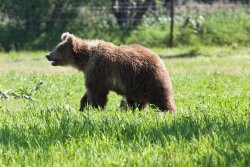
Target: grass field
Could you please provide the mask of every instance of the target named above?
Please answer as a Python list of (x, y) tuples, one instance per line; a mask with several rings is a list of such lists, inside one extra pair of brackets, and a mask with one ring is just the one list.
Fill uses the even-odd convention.
[(83, 75), (75, 70), (70, 68), (51, 67), (49, 62), (44, 58), (45, 52), (20, 52), (0, 53), (0, 149), (0, 166), (158, 166), (250, 166), (250, 49), (246, 47), (201, 47), (195, 48), (186, 47), (171, 49), (153, 49), (163, 57), (172, 79), (178, 111), (177, 115), (156, 112), (151, 108), (147, 108), (145, 112), (133, 111), (123, 112), (118, 108), (121, 97), (110, 92), (108, 105), (105, 110), (90, 109), (78, 113), (79, 101), (84, 92)]

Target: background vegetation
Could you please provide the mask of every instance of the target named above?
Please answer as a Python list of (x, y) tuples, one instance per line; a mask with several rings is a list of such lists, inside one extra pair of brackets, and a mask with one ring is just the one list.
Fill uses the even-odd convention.
[[(24, 0), (20, 1), (10, 0), (2, 0), (0, 4), (0, 49), (8, 51), (12, 49), (18, 50), (31, 49), (33, 50), (50, 49), (57, 43), (62, 32), (67, 31), (71, 32), (84, 38), (97, 39), (104, 39), (119, 44), (139, 43), (149, 47), (162, 47), (167, 45), (169, 36), (169, 26), (170, 22), (169, 13), (169, 0), (139, 0), (135, 1), (129, 0), (109, 0), (104, 2), (99, 0), (89, 1), (74, 0), (70, 1), (52, 0)], [(250, 43), (250, 21), (249, 0), (216, 1), (217, 3), (211, 0), (196, 1), (178, 0), (175, 6), (176, 10), (175, 21), (175, 46), (199, 44), (214, 45), (246, 45)], [(224, 2), (234, 2), (233, 4)]]

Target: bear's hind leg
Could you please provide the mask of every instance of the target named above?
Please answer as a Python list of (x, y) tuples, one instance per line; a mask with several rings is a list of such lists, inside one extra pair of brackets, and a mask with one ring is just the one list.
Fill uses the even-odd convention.
[(166, 92), (154, 91), (151, 95), (149, 99), (149, 103), (154, 105), (160, 109), (158, 110), (164, 111), (162, 112), (168, 111), (172, 113), (175, 113), (176, 111), (175, 105), (173, 99), (172, 95), (168, 95)]

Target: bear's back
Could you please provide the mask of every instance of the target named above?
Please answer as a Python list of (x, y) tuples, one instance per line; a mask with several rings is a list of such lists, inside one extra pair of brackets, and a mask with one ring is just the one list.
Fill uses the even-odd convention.
[(95, 64), (96, 68), (98, 68), (98, 75), (102, 77), (105, 85), (111, 90), (123, 95), (134, 94), (138, 91), (138, 96), (143, 96), (142, 92), (143, 93), (147, 86), (147, 84), (154, 82), (155, 85), (155, 80), (159, 74), (166, 71), (162, 61), (158, 56), (151, 51), (139, 45), (127, 45), (117, 46), (107, 42), (107, 43), (102, 41), (99, 45), (96, 53)]

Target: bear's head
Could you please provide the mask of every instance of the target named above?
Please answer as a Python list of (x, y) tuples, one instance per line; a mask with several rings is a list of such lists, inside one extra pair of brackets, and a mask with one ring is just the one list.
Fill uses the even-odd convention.
[(74, 56), (72, 43), (74, 38), (75, 38), (74, 35), (67, 32), (61, 35), (61, 39), (62, 41), (49, 53), (46, 56), (47, 59), (53, 63), (50, 63), (54, 66), (63, 66), (72, 65), (74, 60)]

